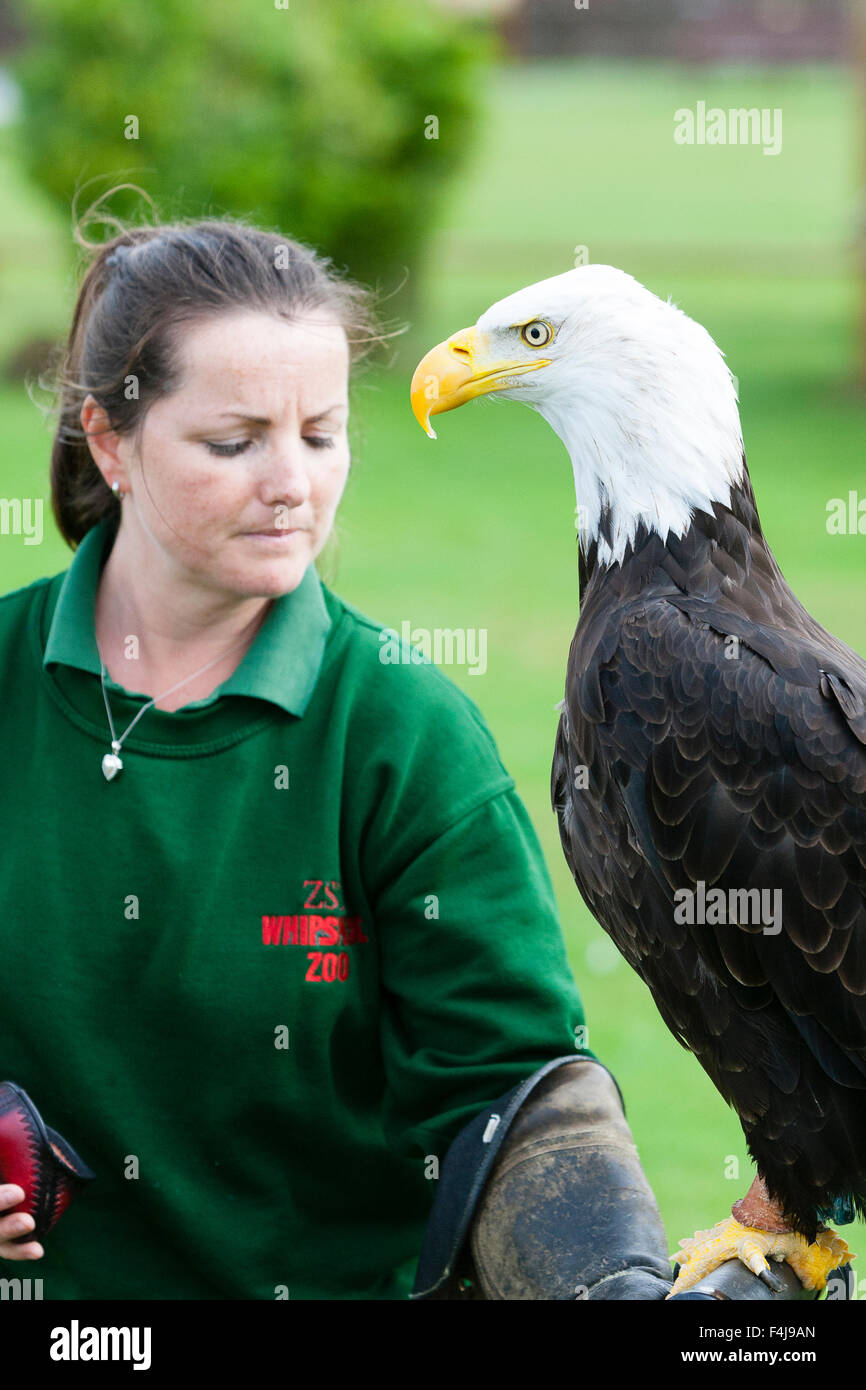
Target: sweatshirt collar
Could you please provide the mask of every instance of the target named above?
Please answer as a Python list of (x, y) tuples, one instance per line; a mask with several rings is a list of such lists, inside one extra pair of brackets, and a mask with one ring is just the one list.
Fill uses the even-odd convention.
[[(208, 707), (223, 696), (238, 695), (267, 700), (293, 715), (302, 716), (315, 689), (331, 623), (315, 566), (311, 561), (297, 589), (275, 599), (252, 644), (231, 676), (207, 698), (182, 707), (189, 710)], [(54, 662), (100, 676), (101, 665), (96, 644), (94, 613), (99, 578), (113, 542), (115, 531), (113, 520), (102, 520), (84, 536), (64, 577), (50, 625), (43, 658), (43, 668)], [(106, 687), (132, 695), (139, 694), (119, 685), (106, 672)]]

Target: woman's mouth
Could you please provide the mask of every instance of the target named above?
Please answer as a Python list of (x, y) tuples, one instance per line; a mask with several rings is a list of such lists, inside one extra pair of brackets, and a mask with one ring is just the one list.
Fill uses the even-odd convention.
[(275, 528), (270, 530), (254, 531), (245, 534), (249, 537), (254, 539), (275, 542), (285, 542), (290, 540), (295, 536), (301, 533), (302, 528)]

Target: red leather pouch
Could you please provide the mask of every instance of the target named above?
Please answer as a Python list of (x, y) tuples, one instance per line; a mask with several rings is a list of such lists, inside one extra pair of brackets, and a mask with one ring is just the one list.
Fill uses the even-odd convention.
[(13, 1238), (13, 1244), (43, 1239), (59, 1219), (73, 1198), (95, 1176), (67, 1141), (56, 1131), (46, 1126), (33, 1102), (23, 1090), (12, 1082), (0, 1082), (0, 1184), (16, 1184), (24, 1190), (25, 1198), (17, 1206), (2, 1213), (5, 1217), (13, 1212), (26, 1212), (34, 1218), (35, 1229)]

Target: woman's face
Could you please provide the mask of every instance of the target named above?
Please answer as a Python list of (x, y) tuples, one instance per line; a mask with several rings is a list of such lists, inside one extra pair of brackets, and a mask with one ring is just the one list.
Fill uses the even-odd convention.
[(243, 311), (210, 318), (180, 329), (181, 386), (148, 409), (137, 444), (131, 436), (116, 436), (113, 465), (102, 470), (127, 493), (122, 502), (123, 527), (158, 550), (176, 576), (213, 590), (248, 597), (275, 597), (294, 589), (328, 537), (351, 463), (347, 437), (349, 353), (344, 329), (313, 316), (291, 323), (265, 313)]

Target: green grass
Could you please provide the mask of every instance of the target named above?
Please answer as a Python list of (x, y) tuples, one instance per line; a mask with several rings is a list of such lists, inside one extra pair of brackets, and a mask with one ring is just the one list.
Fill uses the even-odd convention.
[[(866, 653), (866, 607), (862, 599), (866, 537), (827, 535), (825, 502), (862, 486), (866, 404), (852, 393), (858, 294), (852, 245), (857, 202), (854, 88), (838, 70), (698, 71), (593, 63), (500, 68), (490, 78), (483, 135), (445, 206), (429, 211), (436, 230), (421, 316), (398, 346), (390, 369), (364, 381), (356, 391), (354, 466), (339, 518), (338, 566), (328, 581), (349, 600), (385, 624), (488, 629), (488, 669), (482, 677), (451, 667), (448, 672), (481, 706), (539, 832), (556, 888), (571, 961), (586, 1005), (591, 1046), (620, 1080), (635, 1136), (671, 1241), (723, 1217), (752, 1178), (742, 1132), (704, 1074), (661, 1025), (648, 994), (585, 910), (565, 866), (548, 798), (549, 766), (567, 654), (578, 611), (572, 475), (562, 445), (537, 415), (490, 399), (437, 421), (438, 442), (425, 438), (408, 410), (407, 383), (420, 353), (514, 289), (571, 267), (576, 244), (589, 246), (590, 259), (620, 265), (707, 326), (738, 376), (748, 458), (765, 530), (790, 584), (819, 620), (855, 648)], [(63, 228), (51, 222), (41, 201), (18, 177), (7, 136), (3, 172), (11, 192), (0, 218), (0, 349), (32, 333), (63, 329), (70, 305)], [(775, 159), (752, 147), (682, 148), (672, 142), (673, 111), (702, 99), (713, 105), (782, 107), (784, 151)], [(8, 496), (47, 494), (49, 436), (23, 392), (0, 393), (7, 439), (3, 489)], [(0, 590), (66, 567), (68, 551), (49, 535), (39, 549), (9, 537), (0, 543)], [(862, 1230), (847, 1228), (852, 1245), (866, 1249)]]

